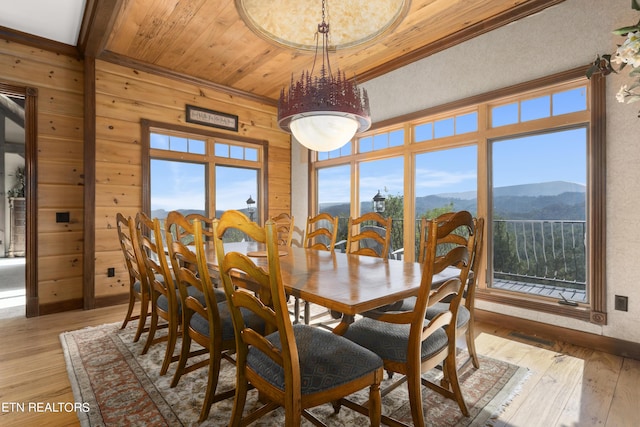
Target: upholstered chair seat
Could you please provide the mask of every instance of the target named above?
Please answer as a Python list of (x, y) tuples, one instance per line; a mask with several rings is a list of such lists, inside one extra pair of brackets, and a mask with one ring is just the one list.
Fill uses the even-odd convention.
[[(374, 353), (347, 340), (342, 337), (316, 327), (301, 324), (292, 325), (298, 351), (301, 380), (301, 395), (308, 395), (333, 389), (369, 374), (374, 370), (382, 367), (382, 360)], [(271, 384), (279, 389), (284, 391), (285, 384), (284, 371), (281, 365), (256, 348), (251, 346), (247, 355), (247, 365)], [(277, 348), (281, 349), (280, 333), (276, 332), (264, 337)]]
[[(234, 340), (234, 331), (232, 317), (226, 301), (217, 303), (222, 333), (222, 341)], [(190, 328), (199, 333), (205, 336), (209, 336), (209, 330), (210, 326), (208, 320), (196, 312), (191, 318), (190, 323)], [(264, 321), (258, 316), (248, 310), (242, 310), (244, 321), (253, 329), (264, 333)]]
[[(369, 318), (362, 318), (349, 327), (344, 336), (349, 339), (362, 346), (371, 350), (384, 359), (396, 362), (403, 363), (407, 363), (407, 352), (409, 348), (409, 337), (410, 325), (406, 324), (397, 324), (382, 322)], [(422, 342), (421, 359), (424, 360), (429, 358), (443, 349), (448, 345), (447, 335), (444, 329), (439, 329)], [(430, 322), (425, 319), (425, 326)]]

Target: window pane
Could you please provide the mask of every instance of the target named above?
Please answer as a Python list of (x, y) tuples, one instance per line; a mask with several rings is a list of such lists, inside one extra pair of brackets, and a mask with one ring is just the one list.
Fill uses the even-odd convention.
[(215, 156), (228, 158), (229, 156), (229, 145), (220, 143), (215, 143)]
[(156, 134), (152, 133), (151, 135), (150, 133), (150, 147), (156, 149), (168, 150), (169, 148), (169, 136), (167, 135)]
[(359, 189), (360, 199), (360, 214), (373, 211), (373, 198), (379, 190), (386, 197), (385, 206), (384, 217), (391, 217), (393, 221), (392, 228), (391, 252), (403, 247), (404, 195), (404, 162), (402, 157), (385, 159), (360, 163)]
[(170, 150), (173, 151), (184, 152), (188, 152), (187, 138), (171, 136), (170, 139)]
[(477, 146), (472, 146), (430, 152), (416, 155), (415, 160), (415, 214), (416, 222), (414, 226), (416, 239), (415, 244), (415, 250), (416, 260), (418, 254), (421, 217), (434, 218), (445, 212), (468, 210), (475, 216), (477, 212)]
[(426, 123), (421, 125), (415, 126), (414, 131), (415, 136), (414, 137), (414, 141), (417, 142), (431, 140), (433, 137), (433, 123)]
[(586, 244), (587, 240), (586, 211), (587, 132), (585, 127), (497, 141), (492, 144), (492, 179), (493, 275), (489, 278), (490, 286), (528, 293), (534, 293), (556, 299), (561, 299), (560, 294), (570, 300), (586, 302)]
[(244, 151), (243, 147), (235, 146), (231, 145), (233, 146), (230, 146), (230, 158), (237, 159), (243, 159), (244, 157)]
[(205, 141), (201, 140), (189, 139), (189, 151), (190, 153), (199, 154), (206, 154), (206, 145)]
[(373, 138), (371, 137), (364, 137), (359, 140), (359, 152), (369, 152), (373, 150)]
[(478, 131), (478, 121), (477, 112), (467, 114), (458, 116), (457, 115), (455, 120), (456, 128), (456, 134), (461, 134)]
[[(257, 208), (260, 204), (258, 189), (258, 171), (255, 169), (221, 166), (215, 166), (215, 177), (216, 186), (215, 193), (216, 217), (219, 217), (225, 210), (240, 210), (256, 222), (261, 223), (261, 219)], [(248, 209), (247, 200), (250, 198), (255, 201), (255, 210), (252, 214)]]
[(523, 122), (542, 118), (550, 116), (550, 97), (548, 96), (541, 97), (524, 101), (521, 102), (521, 121)]
[(388, 135), (389, 134), (385, 133), (383, 134), (375, 135), (374, 137), (374, 141), (373, 146), (374, 144), (374, 150), (378, 150), (383, 149), (388, 147)]
[(335, 217), (340, 217), (339, 224), (338, 241), (346, 239), (347, 222), (350, 215), (351, 173), (351, 169), (349, 165), (341, 165), (343, 166), (330, 167), (318, 169), (317, 174), (317, 183), (318, 199), (317, 203), (318, 209), (318, 213), (326, 212)]
[(206, 167), (202, 164), (163, 160), (151, 159), (150, 169), (151, 215), (160, 219), (166, 218), (168, 211), (178, 210), (184, 213), (196, 212), (206, 215)]
[(245, 148), (245, 159), (251, 161), (258, 161), (258, 150), (256, 149), (249, 148)]
[(509, 104), (492, 108), (492, 127), (497, 127), (512, 124), (518, 123), (518, 103)]
[(440, 138), (454, 135), (454, 118), (446, 118), (448, 119), (439, 120), (435, 122), (435, 138)]
[(402, 130), (397, 130), (389, 133), (389, 145), (392, 147), (398, 146), (402, 146), (404, 143), (404, 130), (400, 129)]
[(340, 156), (343, 156), (350, 155), (352, 151), (352, 143), (350, 140), (349, 142), (340, 148)]
[(580, 111), (585, 111), (587, 107), (586, 92), (586, 87), (580, 87), (572, 90), (556, 93), (552, 96), (553, 104), (553, 116), (564, 114)]

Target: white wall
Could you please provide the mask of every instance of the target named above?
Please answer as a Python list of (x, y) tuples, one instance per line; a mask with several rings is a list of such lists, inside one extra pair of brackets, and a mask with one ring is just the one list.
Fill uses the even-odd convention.
[[(496, 30), (363, 84), (369, 94), (373, 122), (398, 116), (585, 65), (593, 61), (597, 53), (611, 53), (622, 39), (610, 33), (614, 28), (635, 24), (640, 18), (640, 13), (631, 9), (629, 0), (568, 0), (535, 15)], [(640, 286), (635, 276), (630, 274), (635, 266), (635, 255), (640, 252), (640, 166), (640, 120), (637, 116), (640, 104), (629, 105), (617, 103), (615, 96), (627, 73), (608, 77), (607, 86), (607, 299), (608, 325), (601, 327), (586, 322), (479, 301), (480, 308), (640, 343)], [(294, 149), (292, 171), (296, 186), (308, 180), (307, 165), (300, 161)], [(296, 190), (292, 196), (292, 207), (297, 212), (306, 212), (308, 204), (305, 193)], [(629, 312), (613, 311), (614, 294), (629, 296)]]
[[(11, 190), (16, 183), (14, 173), (18, 167), (24, 167), (25, 165), (23, 157), (13, 153), (5, 153), (5, 182), (4, 195), (8, 194), (8, 191)], [(5, 197), (3, 202), (5, 206), (4, 208), (4, 212), (0, 212), (0, 239), (2, 243), (0, 246), (0, 258), (5, 256), (10, 244), (10, 214), (8, 198)]]

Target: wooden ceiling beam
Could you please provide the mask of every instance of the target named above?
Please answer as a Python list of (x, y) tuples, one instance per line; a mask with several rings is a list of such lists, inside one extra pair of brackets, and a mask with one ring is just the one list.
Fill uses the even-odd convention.
[(78, 41), (78, 48), (83, 56), (97, 58), (103, 52), (109, 37), (113, 29), (114, 24), (123, 4), (123, 0), (88, 0), (86, 5)]

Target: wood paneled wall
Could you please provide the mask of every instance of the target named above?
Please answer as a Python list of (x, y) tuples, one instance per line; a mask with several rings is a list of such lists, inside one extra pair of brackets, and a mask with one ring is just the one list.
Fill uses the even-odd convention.
[[(189, 104), (236, 115), (239, 119), (239, 131), (228, 133), (268, 142), (268, 180), (267, 187), (269, 216), (283, 211), (290, 212), (291, 192), (290, 167), (291, 163), (290, 140), (288, 135), (278, 130), (276, 107), (255, 101), (237, 97), (206, 87), (153, 74), (109, 62), (98, 60), (96, 66), (96, 144), (95, 287), (96, 305), (102, 305), (101, 301), (111, 301), (118, 295), (127, 296), (128, 279), (116, 235), (115, 216), (117, 212), (133, 216), (142, 207), (141, 146), (141, 132), (140, 121), (144, 119), (202, 129), (199, 125), (187, 123), (185, 119), (185, 105)], [(107, 277), (107, 268), (116, 266), (116, 277)]]
[[(83, 78), (82, 60), (0, 39), (0, 80), (18, 86), (35, 88), (38, 92), (37, 101), (37, 164), (38, 208), (37, 212), (38, 298), (41, 313), (58, 310), (45, 308), (50, 307), (80, 308), (82, 303), (83, 259)], [(70, 223), (56, 223), (56, 212), (70, 212)]]
[[(277, 129), (276, 107), (249, 98), (245, 99), (196, 84), (144, 72), (98, 59), (96, 63), (96, 130), (95, 197), (95, 306), (126, 300), (128, 292), (127, 274), (117, 240), (114, 217), (118, 211), (131, 216), (142, 208), (141, 145), (140, 119), (200, 128), (185, 121), (185, 103), (237, 115), (239, 122), (239, 135), (268, 142), (268, 215), (274, 215), (283, 211), (290, 212), (291, 198), (291, 156), (289, 136)], [(37, 240), (39, 313), (43, 314), (83, 307), (83, 291), (84, 175), (83, 98), (84, 73), (82, 60), (0, 39), (0, 81), (19, 86), (32, 87), (38, 90), (38, 183)], [(56, 223), (56, 212), (70, 212), (70, 223)], [(107, 277), (107, 267), (116, 267), (116, 277)]]

